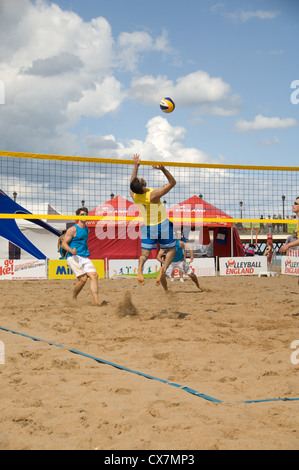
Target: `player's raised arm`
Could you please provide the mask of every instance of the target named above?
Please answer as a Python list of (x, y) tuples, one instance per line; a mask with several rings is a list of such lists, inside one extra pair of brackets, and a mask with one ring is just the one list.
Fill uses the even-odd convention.
[(160, 199), (165, 195), (176, 185), (176, 181), (175, 179), (169, 171), (162, 165), (154, 165), (153, 168), (162, 171), (168, 180), (168, 183), (160, 188), (153, 191), (152, 192), (150, 198), (152, 203), (159, 203)]
[[(140, 166), (140, 156), (139, 154), (135, 154), (133, 155), (134, 167), (133, 172), (130, 181), (130, 185), (134, 179), (137, 178), (139, 166)], [(134, 199), (134, 194), (132, 190), (130, 188), (130, 193), (132, 198)]]

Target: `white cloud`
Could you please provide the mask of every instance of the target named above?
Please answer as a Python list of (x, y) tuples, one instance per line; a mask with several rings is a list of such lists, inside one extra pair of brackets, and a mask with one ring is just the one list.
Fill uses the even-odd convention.
[(160, 36), (156, 38), (152, 38), (148, 32), (144, 31), (136, 31), (132, 33), (124, 32), (120, 34), (117, 40), (117, 56), (118, 66), (124, 69), (135, 73), (143, 53), (148, 52), (160, 52), (175, 56), (177, 54), (170, 45), (168, 39), (167, 31), (165, 29)]
[(267, 20), (276, 18), (276, 17), (280, 15), (280, 11), (268, 11), (264, 10), (248, 11), (239, 10), (231, 13), (225, 13), (224, 16), (234, 23), (244, 23), (253, 19)]
[(184, 143), (186, 135), (186, 129), (181, 126), (171, 126), (168, 120), (160, 116), (157, 116), (148, 121), (146, 126), (147, 130), (147, 134), (144, 142), (140, 140), (134, 139), (127, 141), (125, 145), (117, 142), (115, 137), (110, 135), (103, 138), (98, 136), (90, 136), (85, 139), (86, 151), (87, 156), (91, 153), (96, 157), (102, 157), (104, 149), (106, 158), (131, 158), (134, 153), (140, 154), (143, 160), (152, 161), (172, 162), (175, 161), (193, 163), (206, 163), (210, 161), (209, 155), (204, 152), (194, 148), (188, 148), (184, 147)]
[(254, 144), (257, 146), (263, 146), (267, 147), (274, 146), (279, 146), (280, 144), (280, 140), (278, 136), (274, 136), (274, 137), (275, 138), (271, 139), (264, 138)]
[(110, 25), (106, 19), (101, 17), (86, 22), (76, 13), (63, 10), (54, 3), (40, 0), (33, 3), (28, 0), (0, 0), (0, 80), (5, 90), (5, 105), (1, 109), (0, 119), (1, 137), (1, 147), (18, 151), (42, 152), (70, 154), (80, 154), (82, 148), (71, 130), (79, 121), (82, 116), (96, 118), (115, 111), (119, 108), (128, 94), (114, 73), (123, 67), (125, 62), (127, 70), (136, 70), (141, 54), (145, 52), (172, 53), (166, 32), (155, 38), (146, 32), (121, 33), (117, 41), (113, 38)]
[[(182, 77), (179, 77), (175, 83), (166, 77), (160, 75), (156, 77), (148, 76), (139, 77), (132, 80), (131, 87), (130, 96), (147, 104), (153, 104), (159, 102), (160, 99), (166, 96), (172, 97), (176, 103), (182, 108), (205, 105), (205, 113), (216, 114), (229, 115), (233, 114), (232, 109), (236, 109), (239, 104), (239, 97), (232, 94), (231, 87), (219, 77), (212, 77), (205, 71), (199, 70)], [(215, 106), (216, 103), (222, 103), (226, 106), (219, 107)], [(212, 109), (208, 110), (208, 105), (213, 105)]]
[(210, 10), (212, 14), (214, 14), (218, 13), (218, 11), (223, 9), (225, 5), (223, 4), (225, 3), (218, 3), (216, 4), (211, 6)]
[(125, 96), (121, 89), (122, 89), (121, 83), (116, 80), (113, 76), (106, 76), (101, 83), (97, 83), (90, 89), (83, 90), (80, 100), (69, 102), (65, 113), (71, 123), (73, 120), (75, 124), (80, 118), (80, 116), (99, 117), (117, 110), (121, 104)]
[(295, 119), (291, 118), (286, 118), (282, 119), (278, 117), (266, 117), (262, 115), (256, 115), (253, 121), (238, 120), (236, 124), (236, 128), (238, 132), (245, 132), (255, 130), (278, 129), (282, 129), (292, 127), (298, 125)]
[[(82, 117), (98, 118), (117, 111), (128, 97), (146, 104), (157, 104), (162, 97), (172, 95), (180, 108), (195, 107), (203, 114), (214, 114), (229, 116), (235, 113), (238, 106), (238, 97), (233, 95), (230, 85), (220, 77), (212, 77), (205, 71), (199, 70), (173, 81), (164, 76), (140, 76), (139, 64), (147, 53), (166, 54), (175, 59), (176, 53), (169, 43), (166, 29), (156, 37), (145, 31), (123, 32), (115, 39), (108, 21), (103, 16), (86, 22), (74, 12), (63, 10), (57, 5), (44, 0), (0, 0), (0, 80), (5, 90), (5, 105), (1, 106), (0, 120), (1, 138), (1, 148), (9, 150), (70, 155), (81, 155), (83, 151), (80, 141), (72, 130), (79, 123)], [(165, 118), (158, 117), (148, 121), (146, 141), (134, 140), (125, 143), (117, 142), (117, 136), (86, 136), (86, 147), (97, 157), (96, 145), (117, 158), (124, 158), (140, 148), (149, 160), (173, 158), (179, 160), (183, 157), (187, 161), (208, 161), (208, 155), (196, 149), (184, 148), (186, 129), (179, 127), (171, 127)], [(117, 74), (125, 68), (136, 75), (132, 80), (130, 89), (126, 89)]]

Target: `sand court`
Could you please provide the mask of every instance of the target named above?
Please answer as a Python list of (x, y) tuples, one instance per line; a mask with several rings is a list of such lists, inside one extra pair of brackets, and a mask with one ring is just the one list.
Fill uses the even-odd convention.
[[(75, 303), (70, 300), (74, 281), (1, 281), (0, 288), (2, 301), (0, 326), (45, 341), (41, 342), (0, 330), (0, 339), (5, 347), (5, 363), (0, 365), (1, 388), (0, 449), (9, 449), (172, 450), (221, 449), (298, 449), (299, 401), (280, 401), (286, 398), (299, 399), (298, 364), (293, 363), (291, 344), (299, 338), (299, 293), (296, 277), (278, 276), (273, 278), (243, 277), (230, 278), (220, 277), (199, 279), (208, 291), (199, 293), (192, 281), (169, 283), (170, 294), (166, 295), (161, 287), (156, 287), (154, 280), (147, 280), (144, 287), (137, 285), (134, 280), (99, 280), (101, 307), (91, 306), (91, 294), (86, 286)], [(212, 402), (169, 383), (180, 385), (222, 402)], [(100, 363), (91, 358), (72, 353), (72, 349), (108, 362)], [(257, 399), (257, 404), (243, 402)], [(121, 366), (117, 369), (108, 363)], [(124, 368), (142, 373), (132, 373)]]

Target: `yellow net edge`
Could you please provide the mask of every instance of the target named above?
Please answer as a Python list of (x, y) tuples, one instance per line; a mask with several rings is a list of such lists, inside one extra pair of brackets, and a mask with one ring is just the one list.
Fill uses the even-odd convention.
[[(19, 158), (50, 160), (83, 162), (87, 162), (111, 164), (122, 164), (131, 165), (134, 163), (132, 159), (115, 159), (99, 158), (75, 156), (70, 156), (47, 154), (41, 154), (6, 151), (0, 151), (0, 156), (4, 157)], [(181, 167), (191, 167), (217, 169), (235, 169), (252, 170), (275, 171), (299, 171), (299, 167), (273, 166), (243, 165), (213, 164), (201, 163), (197, 163), (154, 161), (141, 161), (141, 165), (149, 166), (162, 164), (166, 166)]]
[[(138, 216), (137, 217), (131, 216), (77, 216), (71, 215), (39, 214), (12, 214), (2, 213), (0, 215), (0, 219), (29, 219), (33, 220), (37, 219), (44, 220), (60, 220), (64, 221), (68, 220), (73, 221), (79, 220), (96, 221), (104, 220), (107, 221), (130, 221), (143, 222), (143, 218)], [(257, 223), (262, 224), (298, 224), (299, 227), (299, 221), (292, 219), (249, 219), (241, 218), (243, 219), (225, 218), (204, 218), (198, 217), (194, 218), (178, 217), (168, 217), (173, 222), (193, 222), (202, 223), (211, 222), (220, 224), (223, 223), (230, 223), (253, 224)]]

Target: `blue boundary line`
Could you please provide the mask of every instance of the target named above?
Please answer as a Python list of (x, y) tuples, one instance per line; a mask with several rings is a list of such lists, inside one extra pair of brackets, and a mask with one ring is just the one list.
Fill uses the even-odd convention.
[[(82, 352), (74, 349), (68, 349), (62, 345), (51, 342), (35, 337), (9, 329), (0, 326), (0, 330), (11, 333), (30, 339), (50, 345), (64, 349), (70, 352), (96, 361), (97, 362), (125, 371), (153, 380), (178, 388), (203, 399), (207, 401), (212, 402), (218, 404), (222, 404), (231, 405), (234, 403), (228, 403), (201, 393), (195, 390), (188, 387), (184, 386), (162, 379), (152, 376), (148, 374), (133, 370), (120, 365)], [(299, 398), (275, 398), (271, 399), (256, 400), (238, 401), (233, 404), (248, 404), (255, 403), (276, 402), (280, 401), (287, 402), (299, 401)]]

